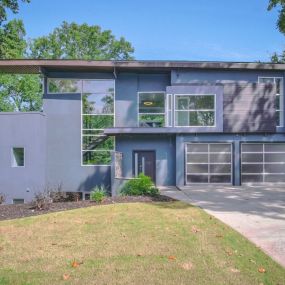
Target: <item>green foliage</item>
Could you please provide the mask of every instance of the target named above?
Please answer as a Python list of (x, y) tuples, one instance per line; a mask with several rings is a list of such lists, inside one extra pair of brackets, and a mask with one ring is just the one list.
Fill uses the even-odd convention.
[(101, 30), (101, 27), (97, 26), (90, 26), (86, 24), (79, 25), (73, 22), (71, 23), (63, 22), (61, 26), (57, 28), (55, 28), (53, 32), (46, 36), (40, 37), (31, 41), (30, 48), (30, 57), (34, 58), (53, 59), (73, 59), (96, 60), (119, 60), (117, 59), (125, 60), (132, 59), (131, 55), (134, 50), (130, 43), (122, 37), (118, 40), (115, 37), (110, 30)]
[(158, 190), (153, 183), (150, 177), (146, 176), (145, 175), (141, 173), (137, 178), (130, 180), (125, 184), (121, 190), (122, 195), (139, 196), (141, 195), (146, 196), (154, 196), (158, 195), (159, 191)]
[(39, 75), (29, 75), (31, 74), (23, 75), (18, 75), (0, 74), (0, 112), (27, 111), (37, 111), (41, 110), (42, 102), (42, 88), (41, 79)]
[[(17, 13), (18, 13), (19, 7), (19, 1), (17, 0), (0, 0), (0, 24), (7, 19), (7, 10), (11, 10), (14, 14)], [(30, 0), (22, 0), (22, 2), (30, 3)]]
[(285, 0), (270, 0), (269, 2), (268, 9), (269, 11), (276, 7), (276, 6), (280, 6), (278, 19), (277, 22), (277, 26), (280, 32), (284, 34), (285, 34)]
[(91, 191), (90, 196), (90, 200), (94, 201), (98, 203), (101, 203), (104, 199), (106, 196), (106, 191), (104, 187), (105, 186), (97, 186), (94, 188), (95, 189)]

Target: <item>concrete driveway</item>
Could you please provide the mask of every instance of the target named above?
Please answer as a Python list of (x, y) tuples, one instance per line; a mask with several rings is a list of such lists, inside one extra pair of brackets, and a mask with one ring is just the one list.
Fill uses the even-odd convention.
[(175, 190), (174, 188), (165, 189), (164, 193), (167, 195), (201, 207), (209, 213), (238, 231), (262, 249), (275, 260), (285, 267), (285, 185), (268, 185), (264, 186), (256, 185), (236, 187), (232, 186), (200, 185), (198, 186), (189, 186), (180, 188), (182, 191)]

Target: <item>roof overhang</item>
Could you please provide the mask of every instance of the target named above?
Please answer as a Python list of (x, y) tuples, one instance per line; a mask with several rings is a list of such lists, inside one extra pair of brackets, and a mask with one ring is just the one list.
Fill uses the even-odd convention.
[(10, 73), (37, 74), (50, 71), (91, 72), (114, 72), (114, 70), (119, 71), (168, 71), (174, 69), (215, 69), (238, 70), (274, 70), (285, 71), (285, 64), (262, 63), (256, 62), (214, 62), (204, 61), (206, 62), (198, 61), (159, 61), (155, 60), (145, 61), (106, 61), (72, 60), (47, 60), (25, 59), (21, 59), (17, 60), (0, 60), (0, 73)]

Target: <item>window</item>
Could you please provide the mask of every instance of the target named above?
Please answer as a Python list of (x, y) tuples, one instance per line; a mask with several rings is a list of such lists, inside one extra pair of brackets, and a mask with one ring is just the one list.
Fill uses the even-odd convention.
[(82, 154), (82, 165), (109, 165), (111, 161), (111, 151), (114, 150), (114, 138), (104, 135), (104, 129), (114, 126), (114, 80), (82, 80), (82, 135), (81, 133), (82, 140), (82, 146), (81, 150)]
[(81, 80), (75, 79), (61, 79), (49, 78), (48, 81), (48, 93), (60, 94), (63, 93), (81, 93)]
[(21, 148), (17, 147), (12, 149), (12, 167), (24, 167), (24, 148)]
[(175, 95), (175, 126), (188, 127), (200, 127), (211, 126), (209, 127), (215, 126), (215, 95), (192, 95)]
[(139, 105), (139, 109), (138, 116), (139, 127), (164, 127), (165, 125), (165, 93), (163, 92), (139, 92), (138, 95)]
[(284, 103), (283, 84), (283, 78), (281, 77), (259, 77), (259, 83), (269, 83), (276, 84), (276, 101), (275, 105), (276, 111), (276, 125), (279, 126), (284, 126)]
[(18, 199), (13, 199), (13, 204), (24, 204), (24, 199), (22, 199), (16, 198)]

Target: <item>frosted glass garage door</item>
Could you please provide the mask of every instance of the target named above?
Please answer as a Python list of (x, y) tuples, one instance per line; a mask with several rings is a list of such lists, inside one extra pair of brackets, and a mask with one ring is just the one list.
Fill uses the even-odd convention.
[(186, 159), (185, 174), (186, 184), (199, 183), (232, 183), (232, 145), (227, 143), (190, 143), (186, 145)]
[(251, 182), (256, 183), (279, 182), (285, 182), (285, 143), (243, 143), (241, 151), (242, 153), (241, 157), (242, 173), (242, 183), (249, 183)]

